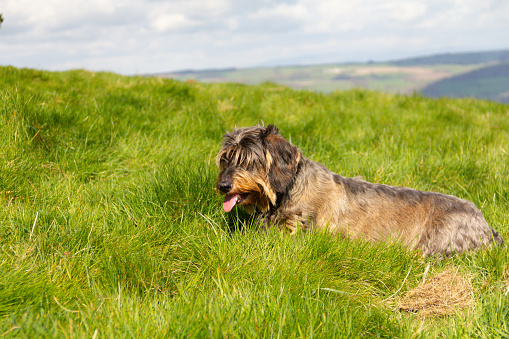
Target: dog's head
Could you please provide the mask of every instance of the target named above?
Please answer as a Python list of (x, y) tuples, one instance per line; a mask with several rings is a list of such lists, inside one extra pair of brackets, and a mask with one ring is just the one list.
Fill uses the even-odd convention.
[(237, 204), (244, 206), (248, 212), (253, 212), (255, 207), (262, 211), (267, 209), (272, 204), (276, 204), (277, 194), (286, 193), (296, 174), (301, 156), (300, 151), (281, 136), (274, 125), (241, 128), (227, 133), (223, 136), (222, 148), (217, 156), (216, 163), (219, 169), (219, 173), (216, 186), (218, 191), (225, 195), (223, 207), (227, 213)]

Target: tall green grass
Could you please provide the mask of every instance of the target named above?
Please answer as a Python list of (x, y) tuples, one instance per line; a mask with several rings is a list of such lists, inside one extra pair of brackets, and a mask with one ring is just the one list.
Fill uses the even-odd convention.
[(224, 131), (265, 122), (279, 125), (285, 137), (301, 148), (306, 156), (345, 176), (363, 176), (365, 180), (453, 194), (476, 202), (489, 222), (507, 238), (509, 229), (509, 106), (484, 101), (468, 100), (431, 100), (416, 96), (397, 96), (358, 90), (325, 94), (291, 90), (271, 83), (255, 86), (192, 83), (82, 71), (52, 72), (0, 66), (0, 337), (124, 338), (211, 337), (407, 337), (508, 336), (508, 252), (506, 248), (469, 254), (431, 263), (432, 274), (453, 266), (473, 278), (476, 309), (450, 317), (421, 320), (418, 316), (398, 311), (398, 298), (420, 283), (428, 262), (394, 244), (357, 242), (318, 232), (290, 236), (275, 230), (263, 231), (239, 209), (225, 215), (221, 207), (221, 198), (213, 191), (216, 175), (214, 162)]

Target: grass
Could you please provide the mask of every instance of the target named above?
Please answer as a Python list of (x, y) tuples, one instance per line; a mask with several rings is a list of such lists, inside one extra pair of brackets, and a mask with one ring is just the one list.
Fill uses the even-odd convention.
[[(178, 81), (78, 71), (56, 73), (0, 66), (0, 337), (80, 338), (255, 337), (489, 337), (509, 336), (507, 292), (509, 251), (505, 248), (462, 255), (440, 261), (428, 261), (393, 244), (356, 242), (319, 232), (290, 236), (273, 229), (263, 233), (240, 209), (227, 214), (222, 213), (221, 198), (213, 191), (216, 175), (214, 161), (224, 132), (238, 126), (273, 123), (310, 158), (345, 176), (362, 175), (366, 180), (452, 194), (474, 201), (480, 207), (489, 223), (507, 239), (509, 231), (509, 106), (486, 101), (431, 99), (358, 90), (322, 94), (293, 90), (270, 83), (256, 85), (184, 83)], [(450, 270), (471, 278), (475, 307), (468, 311), (454, 311), (448, 316), (423, 317), (398, 310), (398, 301), (421, 283), (429, 262), (431, 277)]]

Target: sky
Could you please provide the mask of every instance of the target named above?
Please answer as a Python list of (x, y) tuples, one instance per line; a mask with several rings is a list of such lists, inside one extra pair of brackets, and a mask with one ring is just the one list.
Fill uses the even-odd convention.
[(509, 0), (503, 0), (298, 0), (75, 0), (0, 0), (0, 11), (4, 19), (0, 29), (0, 65), (51, 70), (86, 69), (93, 71), (110, 71), (122, 74), (149, 74), (191, 69), (198, 70), (237, 67), (282, 66), (286, 65), (378, 61), (384, 61), (432, 54), (509, 49)]

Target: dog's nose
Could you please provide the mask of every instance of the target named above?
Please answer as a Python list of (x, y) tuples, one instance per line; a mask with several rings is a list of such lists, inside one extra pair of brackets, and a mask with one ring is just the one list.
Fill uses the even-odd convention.
[(218, 183), (218, 189), (224, 193), (228, 193), (232, 188), (232, 184), (226, 181), (222, 181)]

